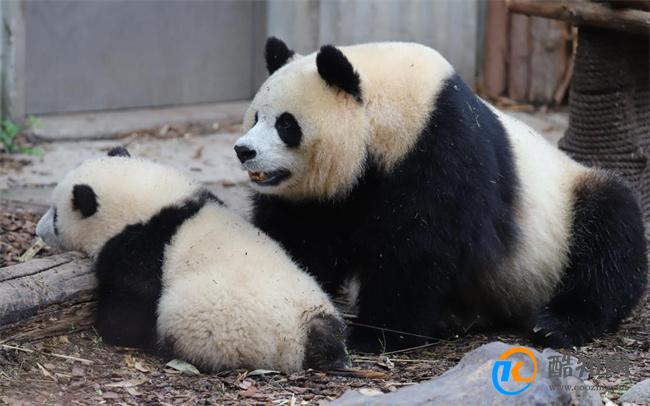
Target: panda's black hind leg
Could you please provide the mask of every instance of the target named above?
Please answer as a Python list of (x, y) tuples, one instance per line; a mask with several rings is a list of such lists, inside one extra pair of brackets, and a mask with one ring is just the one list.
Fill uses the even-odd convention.
[(640, 210), (633, 194), (628, 188), (614, 178), (601, 174), (589, 174), (576, 187), (573, 208), (574, 217), (568, 265), (562, 281), (550, 302), (531, 319), (532, 339), (536, 344), (552, 347), (565, 347), (579, 345), (617, 327), (621, 320), (628, 316), (645, 290), (647, 271), (646, 244)]

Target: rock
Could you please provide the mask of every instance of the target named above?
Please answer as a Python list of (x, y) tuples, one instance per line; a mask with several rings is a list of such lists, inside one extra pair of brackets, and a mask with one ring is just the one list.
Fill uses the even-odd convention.
[[(404, 388), (384, 395), (369, 397), (354, 391), (348, 391), (340, 398), (330, 404), (337, 406), (377, 405), (397, 405), (472, 404), (489, 405), (493, 404), (538, 405), (547, 404), (602, 405), (600, 393), (588, 387), (593, 384), (573, 376), (558, 377), (549, 375), (549, 357), (563, 356), (556, 352), (548, 349), (541, 353), (531, 348), (511, 346), (500, 342), (492, 342), (466, 354), (457, 365), (440, 376), (424, 383)], [(493, 383), (493, 371), (496, 362), (503, 353), (514, 348), (527, 348), (537, 361), (537, 371), (534, 380), (528, 388), (517, 394), (509, 395), (500, 393)], [(533, 376), (534, 367), (533, 362), (528, 356), (522, 353), (515, 353), (504, 359), (513, 361), (510, 365), (513, 369), (518, 361), (524, 362), (519, 371), (519, 375), (524, 379)], [(500, 378), (507, 367), (503, 365), (496, 368), (495, 378), (503, 390), (513, 392), (522, 389), (527, 383), (515, 382), (511, 379), (515, 369), (510, 370), (510, 379), (504, 382)], [(574, 369), (579, 363), (575, 357), (569, 357), (570, 364)]]
[(628, 403), (642, 405), (650, 405), (650, 377), (636, 384), (629, 389), (619, 398), (619, 402), (624, 403), (622, 404)]

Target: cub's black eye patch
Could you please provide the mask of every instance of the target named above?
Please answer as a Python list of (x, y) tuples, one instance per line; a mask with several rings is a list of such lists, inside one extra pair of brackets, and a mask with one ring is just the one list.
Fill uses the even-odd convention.
[(53, 212), (53, 227), (54, 233), (55, 235), (59, 235), (59, 231), (57, 226), (58, 216), (58, 212), (56, 207), (54, 207)]
[(72, 195), (72, 205), (74, 210), (79, 210), (84, 218), (86, 218), (94, 214), (97, 210), (98, 206), (97, 197), (93, 189), (89, 185), (83, 184), (78, 184), (73, 187)]
[(280, 138), (288, 147), (293, 148), (298, 147), (300, 144), (302, 136), (302, 131), (296, 119), (291, 113), (285, 112), (280, 115), (276, 120), (275, 127), (278, 132)]
[(254, 125), (258, 123), (258, 112), (255, 112), (254, 119)]

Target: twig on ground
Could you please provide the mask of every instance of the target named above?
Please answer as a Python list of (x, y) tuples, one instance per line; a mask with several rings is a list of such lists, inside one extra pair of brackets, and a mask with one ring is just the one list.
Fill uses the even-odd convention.
[(340, 369), (338, 370), (329, 370), (325, 372), (329, 375), (340, 376), (354, 377), (370, 379), (384, 379), (388, 376), (386, 373), (375, 371), (370, 370), (350, 369)]
[(369, 328), (385, 332), (398, 333), (396, 334), (406, 335), (414, 337), (423, 338), (439, 341), (450, 342), (450, 340), (446, 340), (441, 338), (424, 335), (413, 333), (397, 330), (382, 327), (355, 322), (348, 322), (349, 325), (360, 327)]
[(81, 362), (85, 364), (93, 364), (94, 361), (82, 358), (71, 356), (61, 354), (53, 353), (46, 352), (35, 350), (14, 346), (6, 344), (0, 344), (3, 348), (15, 350), (24, 352), (29, 353), (34, 353), (34, 352), (49, 356)]
[[(427, 359), (400, 359), (390, 358), (391, 363), (392, 362), (413, 363), (434, 363), (439, 361)], [(379, 360), (377, 358), (369, 357), (357, 356), (353, 356), (352, 362), (374, 362)]]
[[(406, 353), (434, 346), (440, 343), (436, 342), (432, 342), (434, 343), (429, 343), (414, 347), (406, 348), (404, 349), (387, 352), (382, 353), (382, 355), (390, 355)], [(449, 342), (453, 342), (451, 341), (446, 341)]]

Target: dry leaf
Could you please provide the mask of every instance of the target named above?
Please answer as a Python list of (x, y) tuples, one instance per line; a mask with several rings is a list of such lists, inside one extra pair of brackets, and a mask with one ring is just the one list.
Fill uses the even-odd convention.
[(128, 380), (118, 382), (112, 383), (111, 383), (104, 385), (107, 387), (116, 387), (129, 388), (137, 386), (142, 384), (147, 381), (144, 379), (132, 379)]
[(132, 387), (125, 387), (125, 389), (130, 395), (135, 396), (139, 396), (142, 394), (136, 389)]
[(135, 366), (135, 358), (130, 354), (128, 354), (124, 357), (127, 367), (132, 368)]
[(196, 151), (192, 157), (193, 159), (197, 160), (201, 158), (203, 154), (203, 151), (204, 147), (202, 144)]
[(44, 242), (40, 237), (37, 237), (32, 244), (18, 259), (19, 262), (25, 262), (30, 260), (34, 258), (42, 248), (44, 248), (46, 244)]
[(187, 374), (194, 375), (200, 375), (200, 373), (196, 367), (182, 360), (174, 359), (166, 364), (166, 366), (173, 369)]
[(377, 364), (391, 370), (394, 368), (394, 363), (386, 356), (382, 357), (381, 356), (377, 362)]
[(254, 397), (257, 393), (257, 388), (254, 386), (250, 386), (250, 387), (243, 391), (239, 393), (241, 396), (246, 397)]
[(36, 364), (40, 370), (43, 375), (47, 377), (52, 379), (53, 381), (57, 381), (56, 377), (51, 373), (44, 367), (39, 363), (37, 362)]
[(247, 376), (258, 376), (272, 374), (279, 374), (280, 372), (281, 371), (262, 369), (257, 369), (248, 373)]
[(117, 399), (121, 397), (116, 393), (112, 392), (111, 392), (107, 392), (102, 395), (102, 398), (107, 399)]
[(246, 379), (241, 382), (237, 384), (238, 387), (245, 390), (249, 389), (252, 385), (253, 387), (253, 381)]
[(85, 373), (84, 369), (76, 365), (73, 365), (71, 370), (72, 376), (75, 376), (80, 377), (85, 375)]
[(165, 136), (169, 130), (170, 128), (170, 126), (168, 125), (164, 125), (164, 126), (160, 128), (159, 133), (160, 136)]
[(134, 368), (139, 371), (145, 373), (151, 372), (150, 371), (150, 369), (143, 365), (140, 361), (136, 361), (134, 365)]

